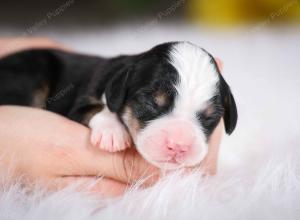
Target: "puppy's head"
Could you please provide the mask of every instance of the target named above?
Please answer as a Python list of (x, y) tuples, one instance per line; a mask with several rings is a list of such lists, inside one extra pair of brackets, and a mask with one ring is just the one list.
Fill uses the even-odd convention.
[(206, 155), (208, 148), (208, 141), (213, 131), (223, 116), (226, 132), (230, 135), (236, 126), (237, 118), (237, 112), (235, 102), (229, 87), (221, 75), (213, 57), (200, 47), (186, 42), (173, 42), (159, 45), (144, 53), (130, 58), (115, 72), (113, 77), (108, 84), (105, 92), (107, 104), (111, 111), (117, 112), (121, 120), (128, 129), (140, 154), (151, 163), (162, 168), (171, 169), (186, 166), (193, 166), (199, 163)]

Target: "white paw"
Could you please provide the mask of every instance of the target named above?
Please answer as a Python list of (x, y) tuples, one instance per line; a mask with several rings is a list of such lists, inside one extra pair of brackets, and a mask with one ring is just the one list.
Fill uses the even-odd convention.
[(111, 152), (115, 152), (123, 150), (131, 146), (131, 138), (123, 124), (118, 120), (117, 116), (113, 113), (109, 112), (110, 111), (105, 109), (94, 116), (90, 121), (89, 125), (92, 131), (91, 134), (91, 141), (92, 145), (104, 150)]

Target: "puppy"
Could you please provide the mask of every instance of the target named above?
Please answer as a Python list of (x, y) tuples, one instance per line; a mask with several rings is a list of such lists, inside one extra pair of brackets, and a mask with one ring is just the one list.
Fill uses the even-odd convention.
[(222, 76), (214, 59), (208, 52), (198, 46), (188, 42), (172, 42), (159, 45), (143, 53), (132, 55), (126, 55), (109, 59), (93, 56), (84, 55), (49, 49), (38, 49), (23, 51), (6, 57), (0, 60), (0, 105), (21, 105), (42, 108), (65, 116), (91, 128), (91, 143), (95, 146), (107, 151), (114, 152), (122, 150), (130, 146), (133, 141), (139, 153), (147, 160), (154, 165), (166, 169), (172, 169), (187, 166), (193, 166), (201, 162), (208, 150), (208, 140), (222, 117), (224, 118), (226, 133), (231, 134), (235, 128), (237, 120), (237, 111), (235, 102), (230, 89)]

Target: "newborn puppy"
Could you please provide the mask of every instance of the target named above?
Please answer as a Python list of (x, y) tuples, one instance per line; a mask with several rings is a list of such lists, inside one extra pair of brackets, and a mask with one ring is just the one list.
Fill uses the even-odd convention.
[(147, 160), (156, 166), (167, 169), (172, 169), (187, 166), (193, 166), (201, 162), (208, 150), (208, 141), (212, 133), (223, 116), (226, 132), (230, 135), (235, 128), (237, 120), (237, 111), (235, 102), (229, 87), (222, 76), (213, 57), (203, 49), (188, 42), (171, 42), (159, 45), (144, 53), (107, 59), (99, 57), (83, 55), (56, 50), (46, 49), (39, 49), (23, 51), (6, 57), (0, 60), (0, 105), (23, 105), (41, 108), (58, 113), (90, 127), (91, 131), (91, 141), (93, 145), (111, 152), (120, 151), (130, 146), (133, 141), (139, 153)]

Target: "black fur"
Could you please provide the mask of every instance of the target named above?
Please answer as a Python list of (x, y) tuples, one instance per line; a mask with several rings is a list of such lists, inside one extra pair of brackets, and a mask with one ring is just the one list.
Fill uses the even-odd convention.
[[(215, 66), (217, 73), (218, 71), (219, 81), (219, 93), (218, 97), (219, 97), (217, 104), (218, 106), (221, 102), (223, 108), (222, 109), (222, 115), (224, 119), (224, 121), (225, 129), (226, 133), (230, 135), (234, 130), (236, 126), (238, 117), (236, 104), (230, 88), (224, 79), (213, 56), (207, 52), (210, 55), (212, 64)], [(219, 109), (221, 109), (220, 106)]]
[(219, 78), (219, 90), (216, 96), (213, 97), (210, 101), (210, 107), (212, 111), (211, 114), (207, 115), (203, 112), (197, 112), (197, 116), (205, 130), (206, 136), (209, 137), (212, 133), (222, 116), (224, 118), (224, 122), (225, 128), (226, 133), (230, 135), (234, 130), (236, 126), (238, 117), (236, 104), (230, 88), (224, 79), (218, 66), (213, 56), (204, 49), (203, 50), (211, 57), (211, 63), (215, 68), (218, 74)]

